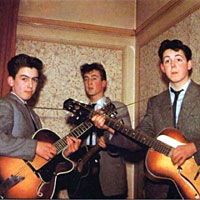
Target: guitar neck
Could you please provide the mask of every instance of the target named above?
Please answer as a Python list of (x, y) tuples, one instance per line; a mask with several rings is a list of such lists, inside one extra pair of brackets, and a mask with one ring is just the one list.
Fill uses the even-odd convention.
[(110, 127), (135, 140), (140, 143), (145, 145), (167, 156), (169, 155), (172, 149), (172, 147), (156, 139), (149, 136), (148, 135), (134, 129), (128, 127), (124, 125), (119, 121), (112, 119), (108, 117), (106, 117), (106, 119), (105, 123)]
[(82, 163), (83, 161), (83, 164), (87, 163), (93, 155), (99, 151), (100, 151), (101, 147), (97, 144), (90, 149), (89, 150), (83, 157), (81, 160)]
[(66, 136), (59, 140), (55, 143), (54, 142), (54, 146), (55, 146), (57, 150), (57, 154), (58, 154), (64, 149), (68, 146), (66, 140), (67, 136), (71, 136), (77, 138), (79, 138), (93, 126), (93, 124), (89, 119), (85, 121), (76, 127)]

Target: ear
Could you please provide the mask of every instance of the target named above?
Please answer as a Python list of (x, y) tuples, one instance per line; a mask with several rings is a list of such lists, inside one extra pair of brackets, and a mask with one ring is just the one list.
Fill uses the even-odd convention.
[(191, 70), (193, 67), (193, 62), (194, 61), (190, 60), (188, 62), (188, 70)]
[(105, 89), (107, 86), (107, 81), (105, 80), (103, 80), (102, 83), (103, 88)]
[(14, 85), (14, 80), (12, 76), (8, 76), (7, 81), (9, 85), (9, 86), (13, 87)]
[(165, 69), (163, 64), (161, 62), (160, 67), (161, 71), (164, 73), (165, 73)]

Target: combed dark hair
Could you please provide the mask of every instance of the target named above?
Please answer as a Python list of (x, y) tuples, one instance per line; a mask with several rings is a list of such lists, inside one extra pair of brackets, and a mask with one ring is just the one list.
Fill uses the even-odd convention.
[(14, 79), (20, 68), (24, 67), (35, 68), (38, 70), (39, 77), (40, 77), (42, 72), (43, 66), (43, 64), (41, 60), (35, 57), (30, 56), (25, 54), (20, 54), (11, 58), (7, 65), (7, 69), (8, 69), (9, 76), (12, 76)]
[(86, 63), (82, 65), (81, 64), (80, 69), (82, 77), (83, 79), (86, 72), (87, 73), (93, 70), (96, 70), (100, 72), (101, 78), (101, 79), (106, 81), (107, 79), (106, 72), (102, 64), (98, 63), (94, 63), (90, 64)]
[(190, 60), (192, 59), (192, 52), (190, 48), (186, 45), (183, 44), (182, 41), (176, 39), (174, 40), (165, 40), (162, 42), (158, 51), (158, 53), (161, 63), (163, 63), (163, 54), (167, 49), (171, 49), (175, 51), (177, 51), (182, 50), (184, 53), (188, 62)]

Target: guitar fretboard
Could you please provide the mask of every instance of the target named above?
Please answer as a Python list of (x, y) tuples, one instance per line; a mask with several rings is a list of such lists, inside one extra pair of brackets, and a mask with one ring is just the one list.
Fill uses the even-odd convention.
[(66, 136), (54, 143), (54, 147), (55, 146), (57, 150), (57, 154), (59, 154), (63, 149), (67, 147), (67, 143), (66, 138), (68, 136), (72, 136), (76, 138), (79, 138), (81, 136), (93, 126), (93, 123), (89, 120), (87, 120), (85, 121), (76, 127)]
[(172, 149), (172, 147), (166, 144), (139, 131), (137, 131), (124, 125), (119, 121), (112, 119), (108, 117), (106, 117), (106, 121), (105, 123), (110, 127), (120, 132), (125, 135), (126, 135), (131, 138), (132, 138), (140, 143), (145, 145), (167, 156), (169, 156), (170, 153)]

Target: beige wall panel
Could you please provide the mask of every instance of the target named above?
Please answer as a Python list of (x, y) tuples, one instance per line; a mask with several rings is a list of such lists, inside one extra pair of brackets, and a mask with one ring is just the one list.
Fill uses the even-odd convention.
[(136, 9), (137, 9), (136, 18), (136, 25), (137, 27), (144, 23), (147, 20), (152, 17), (155, 13), (169, 2), (172, 0), (137, 0), (137, 4)]
[(20, 4), (19, 15), (20, 16), (35, 17), (42, 18), (59, 20), (71, 22), (83, 23), (104, 26), (114, 27), (131, 29), (135, 29), (135, 5), (136, 0), (76, 0), (21, 0)]

